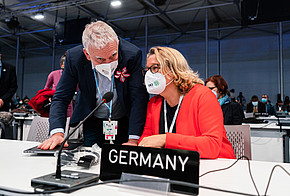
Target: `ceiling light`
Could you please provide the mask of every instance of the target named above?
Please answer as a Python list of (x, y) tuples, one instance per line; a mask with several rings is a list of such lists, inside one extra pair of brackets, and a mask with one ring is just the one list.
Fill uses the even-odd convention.
[(37, 12), (34, 16), (34, 18), (38, 20), (42, 20), (44, 17), (44, 16), (43, 12)]
[(112, 2), (111, 0), (111, 6), (116, 7), (118, 7), (122, 4), (121, 1), (117, 0), (113, 0)]

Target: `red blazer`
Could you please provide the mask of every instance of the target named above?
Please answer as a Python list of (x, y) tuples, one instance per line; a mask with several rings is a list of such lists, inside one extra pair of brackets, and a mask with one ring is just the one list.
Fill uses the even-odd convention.
[[(198, 84), (193, 87), (186, 95), (183, 100), (176, 121), (176, 133), (166, 133), (166, 139), (165, 148), (190, 150), (199, 152), (201, 158), (235, 158), (234, 152), (231, 144), (227, 138), (223, 122), (223, 114), (219, 102), (213, 93), (205, 86)], [(140, 141), (145, 137), (159, 134), (159, 127), (160, 113), (163, 100), (163, 97), (159, 96), (155, 96), (150, 100), (148, 105), (146, 122), (143, 133), (139, 141)]]

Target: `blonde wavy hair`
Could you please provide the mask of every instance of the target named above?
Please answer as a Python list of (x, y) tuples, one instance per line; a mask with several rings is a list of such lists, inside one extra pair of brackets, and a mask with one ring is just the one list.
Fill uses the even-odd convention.
[(189, 66), (186, 60), (182, 54), (178, 51), (175, 49), (167, 47), (162, 47), (158, 46), (156, 47), (152, 47), (147, 55), (147, 58), (152, 55), (155, 54), (157, 60), (160, 64), (160, 69), (163, 74), (167, 73), (173, 77), (173, 81), (177, 87), (180, 93), (183, 94), (187, 93), (195, 84), (200, 84), (204, 85), (204, 83), (202, 79), (200, 79), (198, 73), (193, 71)]

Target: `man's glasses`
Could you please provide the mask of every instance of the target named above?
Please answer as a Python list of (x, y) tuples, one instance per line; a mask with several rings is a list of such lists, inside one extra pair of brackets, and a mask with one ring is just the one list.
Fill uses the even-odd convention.
[(149, 70), (154, 74), (158, 72), (160, 69), (160, 65), (158, 64), (154, 64), (151, 66), (143, 69), (142, 72), (143, 76), (145, 76), (146, 72)]

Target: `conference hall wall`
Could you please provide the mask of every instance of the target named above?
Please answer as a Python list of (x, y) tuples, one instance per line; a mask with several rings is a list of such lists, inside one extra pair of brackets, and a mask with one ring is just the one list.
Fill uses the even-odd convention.
[[(278, 47), (278, 35), (266, 35), (261, 36), (234, 38), (228, 38), (221, 40), (221, 57), (220, 68), (218, 67), (217, 49), (218, 47), (217, 41), (209, 40), (209, 48), (208, 77), (217, 74), (220, 70), (220, 74), (224, 77), (228, 84), (230, 89), (234, 88), (237, 96), (240, 91), (242, 91), (248, 103), (252, 95), (256, 95), (261, 99), (262, 94), (265, 93), (269, 94), (271, 100), (276, 103), (279, 90), (279, 70)], [(189, 35), (187, 37), (180, 41), (169, 46), (177, 49), (185, 56), (193, 70), (197, 71), (202, 79), (206, 80), (205, 67), (205, 41), (198, 41), (190, 42)], [(288, 76), (290, 73), (290, 45), (288, 44), (290, 40), (290, 34), (283, 34), (283, 45), (284, 95), (290, 95), (290, 79)], [(149, 48), (154, 45), (150, 44)]]
[[(221, 73), (228, 83), (229, 89), (234, 88), (237, 95), (239, 91), (243, 92), (248, 103), (253, 94), (260, 96), (264, 93), (268, 93), (272, 101), (276, 102), (277, 93), (279, 92), (278, 51), (278, 35), (248, 36), (244, 37), (240, 35), (246, 32), (241, 32), (221, 40), (221, 64), (220, 69)], [(51, 56), (51, 51), (40, 51), (40, 54), (25, 53), (20, 60), (18, 73), (21, 73), (23, 67), (23, 83), (22, 80), (22, 75), (18, 74), (18, 82), (19, 88), (16, 94), (20, 95), (23, 84), (23, 96), (33, 97), (38, 91), (44, 87), (47, 77), (51, 70), (52, 59)], [(194, 36), (188, 35), (174, 42), (171, 46), (182, 52), (188, 61), (193, 70), (198, 71), (201, 78), (206, 79), (205, 70), (205, 45), (204, 38), (192, 39)], [(284, 74), (284, 95), (290, 95), (290, 89), (289, 85), (290, 79), (288, 76), (290, 73), (290, 44), (288, 44), (290, 40), (290, 34), (286, 32), (283, 36), (283, 52)], [(218, 73), (217, 58), (217, 40), (209, 39), (209, 63), (208, 76), (214, 75)], [(168, 42), (168, 38), (150, 39), (148, 48), (157, 45), (163, 45)], [(59, 58), (67, 48), (58, 48), (56, 52), (55, 67), (59, 69)], [(143, 50), (143, 66), (145, 63), (145, 57), (144, 44), (143, 40), (133, 42)], [(6, 60), (15, 65), (15, 55), (7, 55)]]

